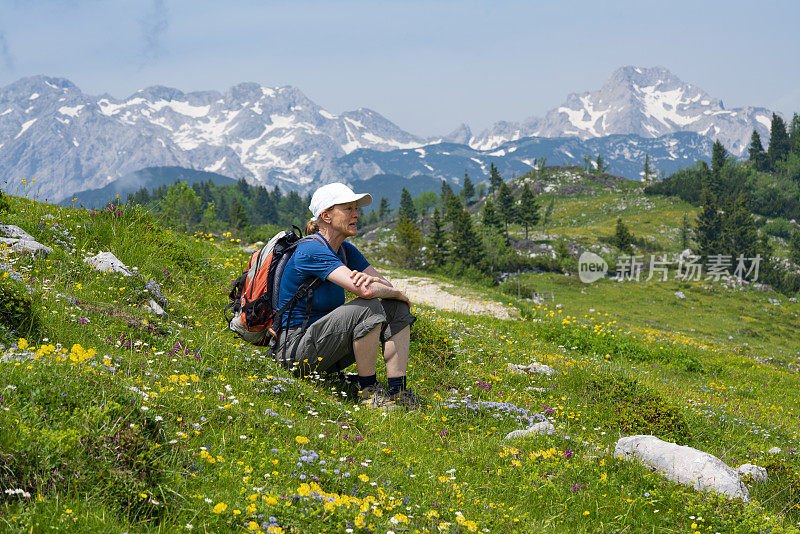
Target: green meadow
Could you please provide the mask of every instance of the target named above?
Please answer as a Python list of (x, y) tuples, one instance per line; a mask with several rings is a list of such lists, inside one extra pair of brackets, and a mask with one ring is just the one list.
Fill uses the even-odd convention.
[[(466, 315), (417, 306), (408, 383), (425, 401), (420, 411), (370, 411), (358, 406), (343, 385), (325, 380), (298, 380), (276, 365), (264, 349), (243, 344), (226, 330), (222, 315), (230, 281), (242, 271), (249, 256), (231, 235), (176, 234), (138, 206), (98, 212), (47, 205), (14, 197), (1, 222), (18, 225), (54, 252), (42, 259), (0, 248), (0, 531), (9, 532), (709, 532), (800, 532), (800, 380), (798, 369), (797, 302), (747, 287), (737, 292), (709, 282), (580, 282), (575, 276), (527, 273), (509, 280), (496, 289), (449, 280), (469, 293), (508, 304), (518, 310), (511, 321)], [(752, 499), (747, 503), (673, 483), (644, 466), (614, 457), (614, 445), (621, 436), (650, 434), (714, 454), (733, 467), (749, 462), (767, 468), (768, 482), (746, 482)], [(672, 252), (680, 249), (675, 229), (691, 206), (665, 199), (641, 197), (629, 184), (616, 191), (557, 199), (548, 233), (593, 241), (613, 231), (616, 203), (629, 196), (623, 216), (636, 236), (650, 236)], [(96, 272), (82, 259), (109, 250), (136, 273), (132, 276)], [(557, 433), (506, 441), (507, 434), (544, 418), (553, 422)], [(508, 366), (536, 361), (555, 368), (554, 376), (515, 374)], [(532, 291), (554, 291), (555, 301), (539, 305), (525, 298)], [(141, 308), (152, 297), (168, 312), (163, 318)]]

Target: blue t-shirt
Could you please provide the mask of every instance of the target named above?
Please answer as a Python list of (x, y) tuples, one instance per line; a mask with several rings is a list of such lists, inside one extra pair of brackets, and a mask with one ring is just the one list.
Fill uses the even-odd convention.
[[(321, 278), (324, 282), (314, 290), (309, 321), (309, 325), (344, 303), (346, 294), (342, 287), (325, 279), (331, 272), (344, 264), (340, 256), (336, 254), (325, 239), (320, 236), (322, 242), (315, 240), (305, 241), (299, 244), (287, 263), (281, 278), (278, 307), (285, 305), (297, 291), (301, 283), (311, 277)], [(341, 246), (346, 248), (347, 267), (353, 270), (362, 271), (371, 265), (355, 246), (345, 240)], [(307, 299), (303, 298), (298, 300), (288, 319), (288, 327), (302, 327)], [(281, 322), (283, 326), (287, 326), (288, 310)]]

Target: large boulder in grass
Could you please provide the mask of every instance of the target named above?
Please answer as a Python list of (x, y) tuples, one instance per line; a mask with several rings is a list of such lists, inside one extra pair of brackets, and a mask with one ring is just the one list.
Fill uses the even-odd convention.
[(537, 374), (552, 375), (557, 372), (551, 367), (544, 364), (540, 364), (534, 361), (532, 364), (526, 365), (513, 364), (509, 363), (508, 367), (511, 372), (523, 374)]
[(736, 472), (740, 475), (740, 478), (747, 480), (748, 476), (753, 482), (760, 483), (767, 482), (769, 477), (766, 469), (756, 465), (745, 463), (736, 468)]
[(513, 431), (506, 435), (504, 439), (508, 440), (526, 437), (532, 435), (550, 435), (556, 432), (553, 425), (548, 419), (534, 424), (526, 429), (521, 429)]
[(132, 276), (132, 271), (111, 252), (101, 252), (95, 256), (89, 257), (84, 259), (85, 262), (93, 267), (97, 270), (104, 272), (117, 272), (122, 274), (125, 276)]
[(715, 456), (690, 447), (664, 441), (650, 435), (636, 435), (622, 438), (615, 445), (614, 455), (627, 460), (638, 460), (645, 465), (659, 472), (668, 479), (678, 483), (690, 485), (701, 491), (709, 491), (713, 490), (730, 498), (737, 498), (749, 502), (749, 492), (740, 479), (739, 474)]
[(21, 228), (15, 225), (0, 225), (0, 231), (5, 237), (23, 240), (35, 241), (34, 237), (33, 237)]
[(15, 252), (24, 252), (43, 257), (53, 252), (53, 249), (34, 240), (10, 238), (0, 238), (0, 242), (11, 247)]

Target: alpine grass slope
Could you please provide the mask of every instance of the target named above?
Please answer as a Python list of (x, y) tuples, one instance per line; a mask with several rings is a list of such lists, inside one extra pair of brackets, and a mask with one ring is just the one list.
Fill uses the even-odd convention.
[[(512, 321), (462, 315), (419, 307), (408, 381), (426, 401), (421, 411), (384, 413), (359, 409), (335, 383), (296, 379), (274, 365), (264, 350), (241, 344), (224, 329), (221, 313), (230, 280), (241, 272), (249, 254), (229, 235), (185, 235), (167, 230), (146, 211), (128, 206), (96, 213), (12, 197), (1, 221), (21, 227), (55, 252), (42, 259), (0, 250), (1, 321), (0, 386), (0, 528), (6, 532), (138, 532), (640, 532), (798, 532), (800, 493), (798, 449), (800, 379), (792, 368), (775, 364), (735, 343), (715, 342), (665, 328), (632, 328), (619, 325), (613, 313), (577, 308), (570, 313), (481, 288), (486, 297), (518, 308), (522, 318)], [(643, 467), (614, 458), (613, 448), (619, 436), (648, 433), (714, 454), (733, 467), (748, 462), (768, 469), (767, 483), (748, 482), (752, 502), (746, 504), (672, 483)], [(81, 260), (100, 251), (111, 251), (137, 273), (130, 277), (98, 273)], [(556, 433), (507, 442), (502, 437), (545, 416), (555, 425)], [(535, 361), (555, 368), (553, 377), (510, 374), (508, 365)], [(798, 307), (784, 300), (769, 309), (770, 317), (796, 318)], [(155, 296), (169, 314), (158, 319), (140, 306)], [(755, 319), (768, 296), (747, 290)], [(599, 303), (610, 284), (592, 286)], [(755, 332), (768, 328), (767, 320), (748, 323)], [(782, 343), (796, 353), (797, 336)], [(653, 311), (668, 316), (668, 309), (656, 303)], [(707, 295), (700, 285), (689, 293)]]

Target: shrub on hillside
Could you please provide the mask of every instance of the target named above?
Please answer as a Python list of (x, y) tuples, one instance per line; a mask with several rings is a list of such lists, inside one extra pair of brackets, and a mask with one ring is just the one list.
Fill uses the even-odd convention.
[(0, 213), (6, 213), (10, 211), (10, 204), (8, 199), (6, 195), (1, 191), (0, 192)]
[(589, 379), (587, 391), (592, 403), (603, 418), (605, 424), (626, 434), (650, 434), (669, 441), (685, 443), (690, 440), (691, 434), (688, 424), (680, 410), (663, 399), (658, 392), (632, 379), (608, 374)]
[(764, 230), (767, 234), (789, 240), (795, 227), (786, 219), (782, 218), (778, 218), (768, 222), (764, 226)]
[(0, 277), (0, 325), (6, 329), (14, 332), (16, 337), (36, 337), (41, 330), (41, 319), (36, 310), (40, 307), (35, 305), (34, 298), (27, 291), (24, 285), (10, 276), (2, 276), (8, 273), (3, 273)]

